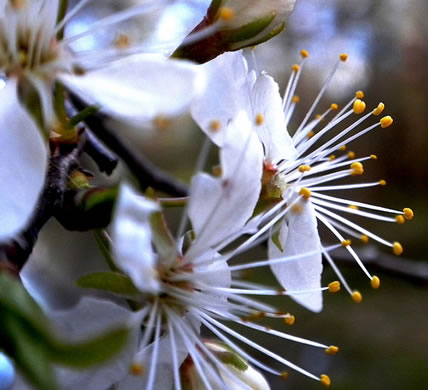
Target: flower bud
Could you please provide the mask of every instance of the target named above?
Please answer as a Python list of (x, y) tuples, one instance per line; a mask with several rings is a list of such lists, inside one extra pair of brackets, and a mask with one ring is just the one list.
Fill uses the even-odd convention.
[[(212, 371), (217, 373), (219, 379), (215, 380), (211, 375), (206, 375), (214, 390), (220, 390), (217, 384), (223, 382), (229, 390), (241, 390), (242, 382), (254, 390), (271, 390), (263, 375), (252, 367), (238, 354), (223, 343), (211, 340), (204, 342), (205, 346), (216, 358), (224, 364), (223, 366), (212, 364), (213, 369)], [(189, 356), (183, 363), (180, 369), (182, 383), (182, 387), (187, 390), (205, 390), (206, 388), (191, 358)]]
[(227, 51), (233, 51), (265, 42), (280, 33), (285, 27), (285, 21), (294, 8), (296, 0), (212, 0), (211, 4), (204, 19), (192, 32), (189, 37), (193, 34), (200, 33), (205, 29), (212, 29), (214, 33), (186, 45), (186, 41), (174, 52), (174, 57), (185, 58), (201, 63), (206, 62)]

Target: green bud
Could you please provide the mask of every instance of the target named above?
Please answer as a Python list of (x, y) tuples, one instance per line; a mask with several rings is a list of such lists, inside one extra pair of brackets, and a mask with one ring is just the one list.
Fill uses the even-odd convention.
[(285, 22), (294, 8), (295, 0), (269, 0), (265, 1), (255, 0), (213, 0), (203, 21), (196, 27), (192, 33), (199, 32), (206, 28), (214, 27), (213, 34), (196, 42), (180, 46), (174, 54), (174, 57), (190, 59), (199, 63), (204, 63), (227, 51), (233, 51), (263, 43), (280, 33), (285, 27)]

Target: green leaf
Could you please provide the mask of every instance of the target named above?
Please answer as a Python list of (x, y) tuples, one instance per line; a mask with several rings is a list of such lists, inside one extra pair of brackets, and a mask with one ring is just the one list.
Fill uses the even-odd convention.
[(140, 294), (139, 290), (135, 286), (130, 278), (127, 276), (117, 272), (98, 272), (85, 275), (78, 279), (76, 283), (79, 287), (96, 289), (118, 294), (122, 296), (133, 297)]
[[(255, 46), (263, 43), (273, 38), (284, 30), (286, 25), (285, 21), (270, 31), (268, 34), (260, 38), (259, 40), (251, 42), (251, 46)], [(244, 45), (233, 47), (233, 51), (239, 50), (243, 48), (248, 47), (248, 45), (244, 44)]]
[(77, 344), (67, 344), (58, 342), (48, 347), (48, 352), (51, 359), (57, 363), (67, 366), (77, 368), (85, 368), (105, 362), (115, 356), (122, 348), (128, 340), (129, 333), (129, 329), (116, 329), (89, 341)]

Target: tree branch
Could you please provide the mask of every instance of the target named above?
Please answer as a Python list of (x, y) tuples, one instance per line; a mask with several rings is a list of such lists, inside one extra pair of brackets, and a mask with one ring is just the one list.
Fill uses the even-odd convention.
[[(164, 192), (173, 196), (182, 197), (187, 195), (187, 188), (181, 183), (169, 175), (153, 165), (149, 160), (140, 153), (136, 152), (133, 148), (104, 125), (105, 117), (102, 113), (97, 113), (88, 117), (84, 120), (86, 124), (96, 136), (101, 141), (124, 161), (136, 178), (142, 190), (152, 187), (160, 191)], [(83, 110), (86, 106), (85, 102), (75, 95), (70, 93), (71, 100), (74, 106), (79, 110)]]

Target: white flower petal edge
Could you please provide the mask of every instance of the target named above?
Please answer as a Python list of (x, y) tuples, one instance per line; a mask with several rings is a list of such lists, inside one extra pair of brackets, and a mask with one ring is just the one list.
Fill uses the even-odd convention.
[(56, 371), (58, 382), (64, 390), (86, 389), (97, 390), (104, 390), (120, 380), (128, 373), (129, 366), (136, 351), (140, 318), (138, 313), (134, 313), (111, 302), (88, 297), (84, 297), (74, 308), (66, 311), (53, 311), (47, 313), (58, 332), (60, 336), (70, 341), (76, 342), (90, 339), (110, 330), (120, 327), (128, 327), (132, 329), (131, 336), (123, 350), (110, 361), (104, 364), (84, 370), (73, 370), (61, 368)]
[[(278, 280), (285, 289), (290, 292), (304, 290), (318, 289), (320, 291), (309, 293), (290, 295), (294, 300), (310, 310), (316, 312), (320, 312), (322, 308), (321, 276), (322, 270), (322, 258), (321, 253), (301, 258), (294, 261), (275, 264), (271, 266), (273, 272)], [(315, 251), (320, 249), (321, 245), (317, 227), (316, 215), (311, 202), (303, 200), (297, 205), (302, 209), (297, 212), (293, 211), (287, 215), (286, 220), (281, 227), (279, 234), (279, 242), (283, 250), (282, 252), (270, 238), (268, 246), (269, 252), (269, 258), (276, 258), (301, 254), (307, 252)]]
[(190, 249), (187, 255), (191, 257), (211, 246), (219, 243), (230, 235), (240, 230), (251, 216), (257, 203), (261, 187), (261, 182), (263, 162), (263, 151), (262, 146), (245, 113), (241, 112), (229, 125), (227, 129), (219, 130), (225, 132), (223, 143), (220, 150), (222, 176), (218, 179), (204, 173), (197, 174), (193, 179), (190, 192), (189, 214), (197, 239)]
[(0, 241), (12, 236), (25, 226), (31, 215), (38, 199), (44, 183), (47, 164), (47, 146), (34, 121), (18, 101), (16, 80), (10, 79), (0, 93), (0, 137), (1, 141), (0, 162), (0, 181), (1, 185), (0, 196)]
[(195, 65), (187, 61), (166, 59), (159, 56), (144, 54), (137, 54), (114, 62), (100, 69), (89, 72), (83, 76), (60, 75), (60, 79), (73, 91), (83, 97), (90, 104), (99, 104), (106, 113), (120, 120), (135, 125), (148, 125), (158, 116), (172, 117), (183, 113), (197, 96), (202, 92), (205, 83), (202, 71)]
[(128, 185), (122, 185), (120, 191), (117, 202), (112, 227), (112, 237), (114, 244), (112, 248), (116, 264), (129, 275), (138, 289), (142, 291), (156, 293), (159, 289), (159, 281), (157, 277), (157, 272), (155, 268), (156, 256), (153, 251), (151, 240), (152, 237), (149, 222), (150, 215), (159, 208), (157, 204), (141, 196), (138, 196)]

